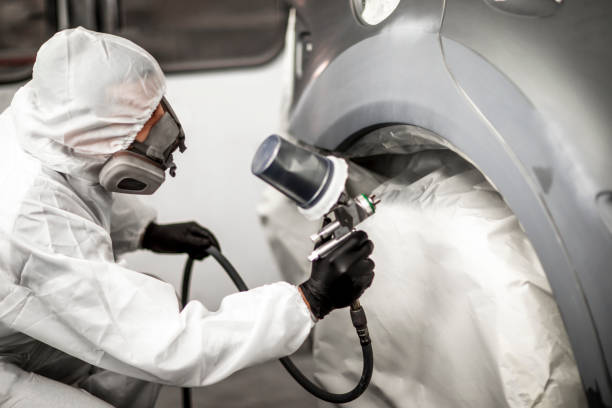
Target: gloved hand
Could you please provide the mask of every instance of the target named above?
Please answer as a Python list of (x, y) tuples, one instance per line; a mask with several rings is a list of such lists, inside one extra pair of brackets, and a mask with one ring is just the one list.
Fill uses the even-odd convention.
[(374, 276), (374, 263), (368, 256), (372, 253), (373, 245), (364, 231), (356, 231), (338, 247), (325, 257), (313, 262), (310, 278), (299, 286), (302, 293), (313, 315), (320, 319), (327, 315), (331, 310), (348, 306), (362, 295), (366, 288), (370, 286)]
[(204, 258), (209, 254), (205, 251), (211, 246), (213, 246), (220, 250), (219, 243), (213, 234), (207, 229), (192, 221), (183, 223), (158, 225), (154, 223), (150, 223), (145, 231), (142, 242), (142, 247), (159, 253), (187, 253), (192, 257), (199, 260)]

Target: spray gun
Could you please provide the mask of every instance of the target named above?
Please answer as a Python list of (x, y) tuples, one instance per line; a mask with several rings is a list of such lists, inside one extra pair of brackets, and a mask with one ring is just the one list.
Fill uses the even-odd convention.
[[(295, 145), (276, 135), (271, 135), (262, 142), (252, 161), (252, 173), (297, 203), (299, 211), (308, 219), (315, 220), (324, 217), (328, 222), (315, 234), (310, 237), (316, 247), (308, 257), (309, 261), (313, 262), (328, 255), (351, 235), (357, 225), (375, 213), (377, 205), (380, 201), (373, 195), (361, 194), (351, 199), (345, 192), (345, 186), (348, 175), (348, 165), (344, 160), (331, 156), (325, 157)], [(360, 381), (354, 389), (344, 394), (334, 394), (320, 388), (302, 375), (289, 359), (285, 358), (280, 361), (293, 377), (308, 391), (319, 398), (332, 403), (345, 403), (353, 400), (363, 393), (369, 384), (373, 367), (373, 355), (365, 313), (359, 302), (355, 301), (351, 306), (351, 319), (359, 337), (364, 359), (364, 366)]]
[(376, 207), (380, 202), (375, 195), (369, 196), (365, 194), (361, 194), (353, 199), (348, 199), (346, 195), (342, 193), (337, 203), (326, 217), (328, 217), (333, 213), (335, 220), (322, 227), (320, 231), (310, 236), (311, 241), (316, 245), (328, 239), (330, 240), (319, 246), (308, 256), (308, 260), (312, 262), (324, 257), (331, 252), (346, 239), (350, 236), (356, 225), (375, 213)]
[(316, 248), (307, 259), (312, 262), (327, 255), (347, 238), (357, 225), (374, 213), (379, 202), (374, 195), (361, 194), (354, 198), (349, 198), (344, 191), (348, 173), (348, 166), (344, 160), (331, 156), (325, 157), (295, 145), (273, 134), (264, 140), (257, 151), (252, 162), (252, 173), (296, 202), (301, 213), (313, 221), (323, 216), (334, 219), (318, 232), (310, 237), (315, 245), (329, 239), (330, 240)]

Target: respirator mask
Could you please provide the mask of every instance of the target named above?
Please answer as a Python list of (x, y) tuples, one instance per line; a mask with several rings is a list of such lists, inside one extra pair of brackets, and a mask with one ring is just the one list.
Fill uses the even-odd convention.
[(181, 124), (164, 96), (160, 103), (164, 111), (163, 117), (153, 125), (147, 138), (142, 142), (135, 141), (126, 149), (115, 153), (104, 165), (99, 175), (99, 182), (107, 191), (131, 194), (149, 195), (155, 192), (165, 180), (165, 170), (169, 169), (170, 176), (175, 177), (176, 167), (173, 161), (173, 152), (178, 148), (181, 153), (185, 151), (186, 147), (184, 142), (185, 138)]

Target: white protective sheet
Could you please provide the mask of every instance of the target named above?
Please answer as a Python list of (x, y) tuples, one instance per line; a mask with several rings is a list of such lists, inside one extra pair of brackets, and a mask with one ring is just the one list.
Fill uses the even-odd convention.
[[(345, 407), (573, 407), (585, 407), (586, 403), (579, 376), (563, 324), (544, 272), (532, 247), (514, 215), (497, 192), (476, 169), (449, 150), (430, 150), (417, 153), (411, 152), (403, 170), (377, 187), (375, 192), (382, 200), (376, 214), (361, 225), (375, 244), (376, 277), (372, 286), (362, 298), (373, 343), (375, 368), (370, 389), (359, 399)], [(362, 367), (360, 347), (346, 309), (332, 313), (317, 324), (314, 334), (314, 356), (316, 363), (316, 378), (331, 391), (347, 391), (357, 383)], [(318, 225), (301, 220), (288, 201), (270, 194), (261, 209), (267, 222), (269, 236), (279, 245), (275, 250), (283, 264), (301, 265), (304, 272), (308, 266), (305, 258), (311, 248), (307, 237)], [(359, 171), (360, 179), (367, 177), (367, 172)]]

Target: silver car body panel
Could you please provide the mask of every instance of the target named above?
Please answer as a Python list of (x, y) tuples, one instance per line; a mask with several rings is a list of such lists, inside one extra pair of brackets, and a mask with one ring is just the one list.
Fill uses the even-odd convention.
[(387, 20), (375, 27), (362, 25), (354, 15), (349, 2), (297, 2), (296, 47), (304, 47), (300, 77), (296, 77), (289, 129), (292, 136), (311, 146), (340, 154), (366, 131), (386, 124), (403, 123), (421, 127), (441, 136), (488, 177), (517, 215), (540, 257), (559, 305), (591, 406), (612, 406), (612, 320), (608, 317), (612, 306), (612, 233), (606, 224), (612, 203), (607, 198), (612, 190), (612, 81), (608, 80), (612, 69), (612, 3), (604, 1), (565, 2), (553, 6), (545, 18), (500, 10), (486, 1), (469, 0), (459, 1), (404, 0)]

